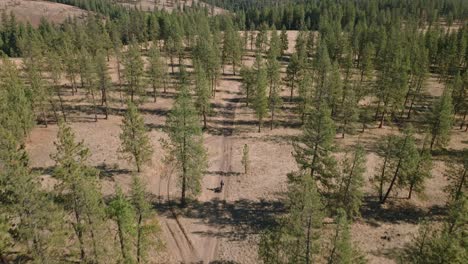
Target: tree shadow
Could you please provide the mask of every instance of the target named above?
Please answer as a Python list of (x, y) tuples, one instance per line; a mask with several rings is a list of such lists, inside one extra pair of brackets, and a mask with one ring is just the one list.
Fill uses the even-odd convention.
[[(196, 233), (204, 236), (212, 236), (226, 238), (233, 240), (243, 240), (249, 235), (254, 234), (258, 234), (267, 228), (276, 224), (275, 220), (278, 216), (285, 212), (285, 205), (280, 201), (268, 201), (262, 200), (258, 201), (243, 199), (235, 201), (229, 202), (216, 198), (206, 202), (190, 201), (186, 207), (178, 210), (179, 213), (185, 217), (202, 221), (212, 226), (216, 227), (216, 231), (200, 232)], [(174, 200), (154, 204), (155, 209), (161, 214), (173, 219), (172, 210), (178, 207), (178, 201)], [(232, 227), (227, 229), (222, 229), (225, 227)]]
[(436, 205), (432, 206), (426, 210), (408, 202), (401, 202), (401, 199), (394, 201), (388, 201), (385, 206), (381, 204), (376, 196), (366, 196), (364, 199), (361, 209), (361, 216), (365, 222), (373, 226), (380, 226), (380, 223), (389, 223), (393, 224), (402, 222), (406, 223), (417, 224), (424, 218), (429, 217), (442, 216), (446, 214), (446, 208)]
[(125, 169), (118, 168), (118, 166), (109, 166), (108, 164), (104, 163), (102, 164), (95, 167), (95, 168), (99, 170), (100, 174), (100, 178), (112, 178), (117, 175), (126, 174), (130, 174), (132, 171)]

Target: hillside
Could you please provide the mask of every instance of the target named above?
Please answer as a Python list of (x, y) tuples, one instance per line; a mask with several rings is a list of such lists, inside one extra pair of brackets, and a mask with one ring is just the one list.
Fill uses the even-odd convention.
[(37, 26), (42, 18), (45, 18), (49, 21), (55, 23), (60, 23), (69, 17), (75, 17), (83, 20), (87, 15), (87, 11), (72, 6), (44, 1), (32, 0), (0, 0), (0, 11), (8, 14), (11, 12), (15, 15), (18, 21), (31, 23), (33, 26)]

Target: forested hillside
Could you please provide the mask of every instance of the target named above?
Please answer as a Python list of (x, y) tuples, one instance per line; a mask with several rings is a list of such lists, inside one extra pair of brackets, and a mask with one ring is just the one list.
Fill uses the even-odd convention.
[[(54, 0), (89, 12), (86, 18), (69, 18), (58, 24), (44, 18), (36, 25), (20, 22), (13, 13), (2, 12), (0, 26), (0, 263), (380, 263), (465, 263), (468, 256), (467, 234), (468, 108), (468, 2), (461, 0), (387, 0), (233, 1), (205, 0), (211, 7), (197, 3), (169, 10), (145, 10), (107, 0)], [(227, 12), (213, 12), (214, 6), (225, 8)]]

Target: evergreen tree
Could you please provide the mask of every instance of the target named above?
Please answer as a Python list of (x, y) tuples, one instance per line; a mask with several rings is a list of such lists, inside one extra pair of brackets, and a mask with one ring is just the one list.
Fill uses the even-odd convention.
[(147, 74), (153, 90), (153, 95), (154, 101), (155, 103), (158, 92), (162, 85), (164, 88), (164, 92), (166, 92), (166, 66), (164, 61), (162, 60), (161, 55), (157, 46), (153, 45), (149, 51), (149, 66), (147, 70)]
[(462, 160), (453, 160), (448, 163), (447, 170), (445, 175), (449, 182), (445, 189), (448, 194), (449, 192), (449, 197), (451, 201), (456, 201), (460, 199), (467, 191), (467, 187), (466, 180), (468, 176), (468, 159), (465, 154)]
[(105, 54), (103, 52), (99, 52), (95, 59), (97, 79), (97, 83), (101, 92), (101, 106), (104, 106), (105, 119), (108, 119), (108, 99), (109, 89), (110, 89), (112, 85), (110, 76), (108, 70), (108, 66), (106, 60)]
[(286, 72), (287, 76), (286, 77), (286, 81), (287, 85), (290, 89), (290, 100), (291, 102), (294, 94), (294, 89), (299, 78), (299, 73), (303, 66), (299, 58), (297, 53), (294, 53), (291, 57), (291, 59), (287, 67)]
[(246, 100), (246, 105), (248, 108), (250, 101), (251, 101), (254, 94), (255, 78), (255, 71), (251, 68), (249, 68), (245, 66), (243, 66), (240, 73), (242, 77), (242, 83), (241, 87), (246, 97), (245, 102)]
[(244, 174), (247, 174), (249, 170), (250, 166), (249, 150), (249, 146), (246, 144), (244, 144), (242, 153), (242, 157), (241, 162), (244, 168)]
[(449, 89), (446, 89), (441, 97), (435, 104), (433, 108), (429, 117), (429, 124), (432, 136), (430, 147), (431, 151), (435, 147), (444, 147), (447, 145), (450, 138), (450, 132), (453, 122), (453, 109), (452, 100)]
[(406, 178), (412, 173), (416, 170), (418, 164), (419, 154), (416, 147), (412, 127), (407, 127), (403, 132), (403, 136), (397, 139), (396, 143), (393, 150), (389, 150), (390, 153), (393, 152), (393, 154), (390, 158), (388, 167), (382, 170), (389, 169), (388, 172), (390, 174), (388, 178), (382, 177), (383, 182), (389, 181), (389, 185), (385, 193), (380, 200), (381, 204), (385, 203), (394, 186), (400, 187), (405, 187), (407, 184)]
[(339, 208), (336, 220), (335, 218), (336, 226), (335, 231), (332, 240), (332, 248), (327, 263), (332, 264), (348, 264), (357, 263), (361, 264), (366, 263), (364, 258), (359, 251), (354, 248), (352, 244), (349, 223), (347, 219), (347, 215), (345, 211)]
[(86, 49), (82, 49), (80, 56), (81, 56), (81, 76), (83, 85), (86, 89), (88, 95), (90, 95), (92, 106), (93, 104), (95, 122), (97, 122), (97, 109), (96, 96), (98, 85), (98, 80), (99, 76), (97, 74), (97, 68), (96, 70), (97, 64), (93, 60), (93, 59)]
[(134, 96), (140, 96), (140, 102), (145, 94), (144, 66), (144, 63), (141, 57), (140, 49), (137, 44), (134, 43), (129, 46), (129, 49), (125, 55), (123, 63), (124, 67), (124, 77), (127, 83), (127, 88), (130, 95), (130, 101), (135, 104)]
[[(47, 69), (49, 72), (50, 76), (52, 80), (52, 90), (54, 90), (59, 100), (61, 110), (63, 119), (66, 123), (66, 115), (64, 105), (64, 103), (61, 91), (61, 86), (60, 82), (62, 74), (62, 64), (61, 59), (58, 54), (53, 52), (49, 52), (45, 57), (47, 58)], [(54, 105), (53, 108), (55, 109)]]
[(185, 206), (186, 202), (187, 192), (195, 196), (200, 192), (201, 185), (200, 181), (207, 166), (207, 155), (203, 143), (202, 131), (200, 125), (196, 109), (186, 86), (182, 86), (181, 90), (169, 115), (166, 121), (167, 131), (169, 137), (169, 141), (163, 141), (163, 145), (167, 152), (166, 161), (175, 163), (178, 169), (179, 173), (181, 188), (181, 205)]
[(211, 110), (210, 93), (210, 88), (206, 73), (206, 72), (199, 63), (195, 63), (195, 70), (196, 74), (195, 85), (196, 100), (195, 104), (197, 108), (199, 113), (203, 118), (203, 129), (207, 129), (207, 114), (209, 114)]
[(345, 89), (345, 94), (344, 99), (341, 110), (341, 114), (342, 126), (341, 125), (342, 138), (346, 137), (345, 136), (345, 133), (352, 134), (354, 131), (354, 123), (358, 121), (359, 116), (358, 115), (358, 103), (355, 96), (355, 93), (353, 89)]
[(58, 205), (56, 205), (48, 194), (43, 191), (38, 176), (33, 174), (28, 166), (28, 157), (24, 148), (18, 146), (18, 142), (9, 130), (5, 130), (1, 127), (0, 130), (0, 165), (2, 169), (0, 172), (0, 187), (2, 191), (0, 195), (1, 200), (0, 204), (2, 209), (0, 211), (2, 219), (1, 236), (0, 240), (1, 248), (0, 256), (6, 261), (7, 252), (16, 251), (24, 249), (27, 257), (34, 263), (60, 263), (64, 256), (65, 246), (62, 242), (66, 239), (66, 226), (63, 221), (65, 215)]
[(289, 49), (288, 48), (289, 45), (287, 32), (284, 26), (283, 27), (281, 31), (280, 37), (281, 47), (281, 56), (284, 56), (285, 52)]
[[(104, 206), (99, 189), (98, 180), (98, 171), (86, 164), (90, 154), (89, 149), (84, 146), (83, 142), (76, 142), (74, 132), (62, 121), (59, 125), (59, 130), (55, 144), (57, 149), (56, 153), (51, 156), (57, 164), (53, 175), (62, 181), (56, 188), (64, 198), (65, 206), (73, 217), (71, 221), (77, 239), (79, 244), (80, 254), (80, 260), (85, 261), (89, 260), (98, 261), (102, 256), (103, 248), (105, 244), (104, 241), (98, 241), (105, 235), (101, 233), (105, 230), (104, 225)], [(92, 256), (87, 255), (91, 252)]]
[(280, 71), (280, 65), (276, 58), (279, 56), (279, 50), (277, 55), (274, 55), (277, 53), (270, 50), (267, 61), (266, 65), (267, 77), (269, 84), (269, 90), (268, 103), (271, 114), (271, 120), (270, 129), (273, 129), (274, 121), (274, 116), (277, 109), (281, 104), (282, 102), (280, 95), (281, 88), (280, 85), (281, 80)]
[(122, 131), (120, 134), (121, 145), (119, 151), (129, 161), (134, 161), (137, 169), (137, 173), (141, 171), (143, 165), (151, 161), (151, 158), (153, 151), (150, 140), (146, 130), (143, 117), (139, 113), (136, 105), (129, 101), (127, 102), (128, 108), (121, 125)]
[(332, 119), (330, 110), (324, 105), (319, 109), (313, 110), (307, 117), (303, 128), (303, 132), (298, 142), (293, 145), (295, 149), (294, 156), (301, 169), (305, 170), (309, 170), (309, 174), (312, 179), (317, 180), (326, 188), (330, 188), (332, 183), (331, 178), (336, 175), (335, 168), (336, 162), (330, 152), (333, 148), (333, 140), (335, 136), (335, 127)]
[(423, 145), (419, 151), (417, 158), (417, 164), (413, 171), (409, 171), (407, 175), (408, 187), (409, 188), (408, 199), (411, 199), (413, 192), (421, 193), (424, 189), (424, 181), (432, 176), (431, 174), (432, 168), (432, 157), (430, 151), (427, 147), (428, 136), (426, 136), (423, 141)]
[(121, 189), (117, 186), (116, 195), (109, 204), (108, 209), (108, 213), (111, 219), (115, 221), (117, 225), (119, 241), (121, 256), (121, 261), (126, 264), (135, 263), (135, 259), (134, 254), (132, 247), (135, 230), (135, 210), (132, 205), (130, 201), (127, 200)]
[(315, 263), (318, 259), (317, 255), (320, 251), (320, 246), (319, 242), (321, 232), (323, 215), (322, 206), (316, 185), (312, 178), (302, 175), (291, 175), (288, 193), (288, 212), (283, 218), (279, 219), (279, 227), (262, 234), (259, 246), (259, 255), (264, 263)]
[(16, 66), (6, 58), (2, 60), (2, 70), (0, 74), (0, 126), (12, 133), (18, 141), (23, 142), (23, 140), (33, 128), (33, 115), (31, 98), (24, 84), (20, 78), (19, 72), (16, 70)]
[(265, 68), (261, 67), (261, 68), (257, 69), (255, 84), (255, 90), (252, 107), (254, 108), (258, 121), (258, 132), (261, 132), (261, 128), (263, 125), (263, 119), (267, 113), (268, 109), (268, 99), (266, 94), (267, 82), (267, 74)]
[(360, 145), (357, 145), (351, 157), (347, 154), (342, 163), (342, 169), (341, 174), (338, 180), (338, 187), (336, 190), (337, 208), (342, 208), (347, 216), (351, 219), (359, 216), (363, 197), (363, 193), (362, 190), (364, 182), (363, 176), (366, 170), (366, 160), (364, 148)]
[(151, 205), (146, 194), (144, 184), (137, 176), (133, 176), (131, 190), (131, 202), (135, 211), (136, 219), (136, 253), (137, 263), (147, 263), (147, 255), (149, 251), (159, 250), (161, 246), (161, 240), (158, 236), (160, 233), (160, 227), (155, 216), (151, 211)]

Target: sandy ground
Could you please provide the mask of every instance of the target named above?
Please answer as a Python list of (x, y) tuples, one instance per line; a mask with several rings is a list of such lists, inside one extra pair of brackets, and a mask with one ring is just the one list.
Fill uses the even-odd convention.
[[(163, 152), (159, 139), (166, 137), (163, 131), (166, 115), (174, 100), (175, 90), (169, 89), (167, 94), (161, 94), (155, 103), (149, 98), (141, 107), (155, 152), (151, 164), (140, 174), (147, 184), (147, 190), (155, 196), (154, 204), (159, 213), (166, 249), (153, 258), (154, 263), (258, 263), (257, 246), (259, 235), (283, 209), (282, 199), (286, 190), (286, 174), (297, 169), (292, 153), (291, 143), (294, 137), (300, 134), (299, 118), (290, 110), (291, 106), (287, 101), (289, 91), (285, 89), (282, 94), (285, 104), (272, 131), (267, 121), (261, 133), (257, 133), (257, 123), (253, 111), (245, 106), (240, 89), (240, 77), (232, 75), (231, 66), (226, 66), (226, 74), (222, 76), (213, 103), (214, 114), (209, 118), (209, 129), (205, 131), (204, 136), (209, 159), (209, 167), (203, 179), (201, 195), (184, 210), (176, 207), (180, 193), (173, 169), (162, 162)], [(417, 230), (417, 222), (424, 217), (438, 218), (442, 213), (445, 199), (443, 188), (446, 182), (443, 176), (444, 166), (444, 156), (435, 156), (433, 178), (427, 182), (425, 194), (410, 200), (403, 199), (405, 192), (394, 193), (400, 198), (392, 198), (386, 207), (378, 206), (372, 184), (366, 180), (364, 204), (362, 210), (362, 217), (352, 225), (352, 238), (365, 254), (370, 263), (396, 263), (395, 256), (406, 243), (410, 241)], [(127, 190), (135, 169), (118, 155), (119, 138), (122, 107), (119, 102), (117, 92), (112, 92), (111, 113), (109, 120), (94, 121), (89, 111), (89, 101), (85, 100), (84, 91), (80, 90), (80, 94), (73, 96), (66, 94), (67, 104), (75, 102), (69, 113), (72, 127), (78, 138), (83, 140), (92, 152), (90, 163), (101, 170), (103, 194), (111, 195), (117, 184)], [(55, 165), (49, 155), (55, 151), (53, 145), (57, 131), (56, 125), (51, 125), (47, 128), (37, 126), (32, 132), (27, 145), (32, 167), (43, 174), (45, 186), (55, 181), (48, 176)], [(340, 153), (351, 148), (359, 141), (367, 151), (367, 166), (366, 179), (372, 178), (380, 164), (380, 160), (375, 151), (376, 144), (382, 135), (399, 132), (397, 128), (389, 126), (380, 129), (374, 124), (363, 133), (357, 133), (342, 139), (337, 135), (336, 144)], [(467, 147), (468, 133), (453, 128), (449, 151), (456, 151)], [(244, 175), (241, 161), (243, 144), (249, 144), (252, 169)], [(441, 87), (433, 76), (429, 81), (428, 97), (441, 95)], [(223, 193), (216, 193), (209, 189), (219, 186), (221, 179), (225, 182)], [(112, 60), (110, 66), (114, 82), (116, 81), (115, 64)], [(254, 56), (248, 56), (244, 64), (251, 64)], [(296, 32), (290, 32), (290, 39), (295, 39)], [(290, 48), (295, 45), (290, 41)], [(323, 244), (328, 242), (325, 237)]]
[(8, 15), (11, 11), (15, 15), (18, 20), (22, 22), (28, 22), (35, 26), (39, 25), (41, 18), (45, 18), (49, 21), (55, 23), (60, 23), (69, 17), (85, 18), (88, 12), (79, 8), (68, 5), (43, 1), (31, 0), (0, 0), (0, 12), (5, 11)]

